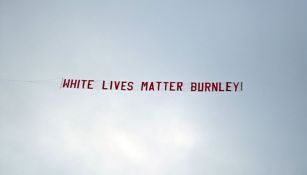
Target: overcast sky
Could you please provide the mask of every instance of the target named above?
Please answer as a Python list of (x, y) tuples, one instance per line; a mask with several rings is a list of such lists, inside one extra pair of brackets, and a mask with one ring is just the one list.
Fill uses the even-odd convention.
[[(127, 1), (81, 0), (0, 0), (0, 175), (85, 175), (233, 175), (307, 175), (307, 112), (306, 108), (307, 70), (307, 2), (303, 0), (210, 0), (206, 1), (194, 0), (158, 0), (154, 1), (138, 0)], [(62, 77), (74, 78), (139, 81), (143, 80), (196, 81), (244, 81), (244, 91), (237, 93), (170, 93), (166, 92), (148, 93), (138, 91), (128, 92), (112, 92), (66, 89), (59, 89)], [(23, 82), (14, 80), (44, 80), (36, 83)]]

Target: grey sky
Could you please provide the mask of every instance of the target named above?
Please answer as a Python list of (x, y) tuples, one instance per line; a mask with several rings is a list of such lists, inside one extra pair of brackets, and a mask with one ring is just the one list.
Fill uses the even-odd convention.
[[(273, 175), (307, 175), (307, 125), (306, 96), (307, 82), (306, 78), (307, 52), (307, 2), (302, 0), (212, 1), (42, 1), (0, 0), (0, 167), (0, 174), (13, 175), (53, 174), (66, 175), (86, 174), (129, 175), (168, 175), (172, 174), (185, 175), (198, 175), (202, 174), (219, 175)], [(243, 93), (172, 93), (114, 92), (71, 90), (60, 90), (59, 85), (62, 77), (134, 81), (153, 80), (194, 81), (244, 81), (245, 89)], [(49, 80), (36, 84), (8, 81), (3, 79), (16, 80)]]

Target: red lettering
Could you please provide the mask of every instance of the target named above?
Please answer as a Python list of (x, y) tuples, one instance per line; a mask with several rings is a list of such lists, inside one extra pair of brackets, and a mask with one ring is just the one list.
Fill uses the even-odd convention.
[(191, 91), (196, 91), (196, 83), (195, 82), (191, 82)]
[(95, 80), (88, 80), (88, 84), (87, 88), (89, 89), (93, 89), (92, 84), (94, 81)]
[(182, 91), (183, 82), (178, 82), (177, 85), (177, 91)]
[(236, 92), (238, 90), (239, 82), (235, 83), (234, 81), (233, 85), (234, 83), (234, 88)]
[(141, 91), (143, 91), (145, 89), (147, 92), (148, 86), (148, 82), (142, 82), (141, 85)]
[(231, 91), (231, 82), (226, 82), (226, 91)]
[(210, 89), (211, 83), (207, 82), (205, 82), (205, 91), (208, 92), (206, 91), (210, 92)]
[(128, 82), (128, 86), (127, 90), (129, 91), (133, 90), (133, 84), (135, 83), (131, 82)]
[(65, 88), (69, 88), (70, 80), (71, 79), (64, 79), (63, 84), (63, 86), (61, 87)]

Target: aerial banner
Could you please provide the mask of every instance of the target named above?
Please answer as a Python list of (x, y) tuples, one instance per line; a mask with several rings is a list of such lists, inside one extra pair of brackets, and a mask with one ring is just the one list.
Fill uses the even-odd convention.
[(193, 92), (239, 92), (243, 91), (243, 81), (230, 81), (222, 82), (218, 81), (214, 82), (210, 81), (193, 82), (173, 81), (133, 81), (111, 80), (104, 80), (82, 79), (75, 79), (63, 78), (61, 82), (61, 88), (66, 89), (84, 89), (91, 90), (114, 91), (136, 91), (157, 92), (161, 91), (174, 92), (188, 92), (186, 91)]

